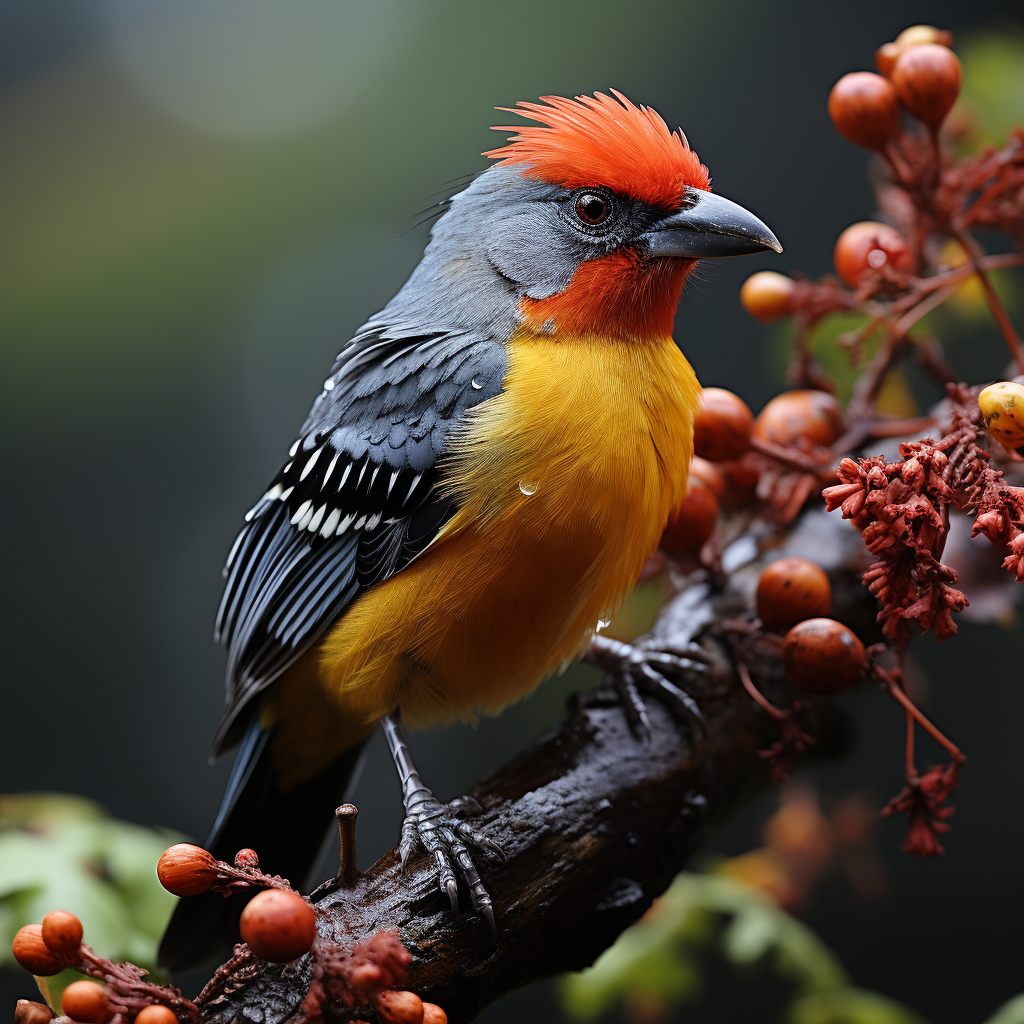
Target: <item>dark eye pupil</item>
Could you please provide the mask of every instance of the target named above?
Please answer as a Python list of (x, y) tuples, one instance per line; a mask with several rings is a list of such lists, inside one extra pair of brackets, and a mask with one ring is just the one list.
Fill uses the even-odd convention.
[(581, 220), (588, 224), (596, 225), (600, 223), (607, 217), (609, 210), (606, 200), (596, 195), (584, 195), (577, 200), (576, 207), (577, 214)]

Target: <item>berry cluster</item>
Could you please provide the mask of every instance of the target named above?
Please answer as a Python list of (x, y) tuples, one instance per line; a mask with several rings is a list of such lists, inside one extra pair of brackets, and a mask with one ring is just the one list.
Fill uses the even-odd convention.
[[(741, 301), (750, 314), (765, 323), (793, 314), (796, 343), (790, 373), (795, 382), (832, 390), (832, 383), (812, 358), (805, 344), (809, 330), (831, 312), (854, 311), (866, 314), (866, 327), (840, 339), (855, 360), (861, 359), (863, 344), (876, 334), (881, 336), (880, 348), (860, 379), (850, 410), (852, 421), (872, 418), (872, 402), (886, 372), (898, 357), (910, 353), (944, 385), (952, 380), (944, 361), (928, 342), (908, 334), (921, 318), (950, 296), (972, 275), (976, 278), (1020, 372), (1024, 372), (1024, 348), (988, 277), (991, 270), (1024, 264), (1022, 253), (986, 255), (971, 233), (979, 228), (1001, 231), (1020, 246), (1024, 244), (1024, 130), (1015, 128), (1002, 148), (955, 161), (942, 146), (944, 124), (961, 88), (962, 70), (949, 34), (928, 26), (915, 26), (878, 50), (875, 61), (881, 73), (856, 72), (843, 76), (834, 86), (827, 106), (834, 125), (845, 138), (875, 153), (880, 171), (875, 200), (887, 223), (870, 221), (852, 225), (839, 236), (833, 256), (837, 279), (829, 276), (815, 282), (771, 272), (756, 273), (742, 286)], [(904, 112), (919, 120), (920, 131), (905, 123)], [(960, 255), (951, 259), (949, 245)]]
[[(194, 1002), (184, 999), (176, 988), (143, 982), (146, 972), (129, 963), (117, 964), (97, 956), (82, 942), (83, 928), (77, 917), (61, 910), (48, 914), (41, 924), (24, 926), (14, 939), (13, 952), (20, 965), (38, 977), (52, 975), (71, 967), (104, 983), (83, 980), (70, 984), (63, 993), (64, 1024), (178, 1024), (181, 1015), (197, 1022), (253, 977), (259, 961), (286, 964), (312, 952), (313, 976), (302, 1011), (310, 1024), (343, 1024), (367, 1016), (388, 1024), (446, 1024), (444, 1010), (399, 987), (406, 979), (410, 956), (394, 931), (379, 932), (350, 951), (318, 934), (316, 906), (289, 886), (287, 880), (261, 872), (256, 852), (246, 848), (237, 853), (232, 864), (216, 860), (207, 850), (185, 843), (171, 846), (160, 858), (156, 869), (161, 884), (177, 896), (193, 896), (210, 890), (225, 895), (259, 889), (240, 914), (239, 927), (244, 942), (235, 947), (234, 956), (218, 970)], [(338, 884), (350, 883), (354, 870), (354, 807), (346, 805), (338, 809), (343, 858)], [(44, 1024), (53, 1017), (48, 1006), (21, 999), (17, 1024)]]
[[(116, 963), (97, 955), (83, 941), (83, 928), (80, 920), (69, 912), (57, 910), (46, 915), (41, 924), (26, 925), (18, 931), (11, 946), (15, 958), (22, 967), (38, 977), (48, 977), (70, 968), (99, 980), (79, 980), (68, 985), (62, 996), (63, 1021), (67, 1024), (129, 1024), (178, 1024), (181, 1014), (193, 1021), (199, 1021), (200, 1011), (196, 1004), (184, 998), (176, 988), (157, 985), (144, 981), (147, 972), (129, 963)], [(23, 1000), (19, 1005), (19, 1024), (41, 1024), (52, 1016), (49, 1007)]]
[[(963, 82), (949, 32), (917, 25), (876, 51), (877, 71), (844, 74), (827, 100), (830, 117), (844, 138), (876, 154), (876, 198), (883, 220), (855, 223), (840, 234), (832, 254), (836, 274), (814, 281), (771, 272), (757, 272), (742, 285), (741, 302), (750, 314), (765, 324), (792, 315), (795, 341), (789, 375), (797, 389), (776, 397), (751, 423), (746, 445), (729, 447), (729, 455), (753, 480), (742, 515), (724, 523), (718, 531), (748, 529), (757, 519), (779, 526), (790, 523), (824, 486), (826, 505), (854, 523), (874, 560), (862, 577), (879, 603), (878, 620), (887, 643), (867, 648), (846, 626), (825, 617), (831, 609), (827, 581), (816, 567), (796, 558), (768, 565), (758, 586), (757, 619), (731, 622), (736, 667), (749, 693), (777, 722), (780, 739), (764, 752), (780, 780), (810, 740), (800, 726), (801, 699), (782, 709), (767, 700), (752, 680), (748, 666), (776, 653), (786, 677), (802, 699), (846, 690), (866, 681), (878, 682), (903, 708), (907, 717), (906, 787), (882, 812), (911, 818), (905, 851), (927, 856), (943, 852), (937, 836), (949, 828), (947, 805), (965, 757), (919, 711), (906, 694), (900, 665), (910, 634), (932, 630), (940, 640), (957, 632), (953, 615), (967, 604), (954, 570), (941, 561), (952, 510), (975, 516), (973, 535), (983, 534), (1006, 552), (1002, 566), (1024, 582), (1024, 489), (1010, 485), (1003, 475), (1024, 457), (1024, 377), (983, 388), (956, 384), (937, 340), (913, 334), (915, 325), (974, 276), (1020, 372), (1024, 375), (1024, 350), (988, 275), (997, 268), (1024, 265), (1024, 252), (985, 255), (971, 232), (980, 227), (998, 230), (1024, 247), (1024, 130), (1015, 129), (1004, 146), (955, 161), (943, 144), (952, 136), (946, 122)], [(949, 399), (934, 415), (913, 421), (885, 419), (876, 401), (883, 380), (899, 359), (910, 355), (946, 389)], [(833, 397), (836, 387), (810, 354), (807, 335), (823, 318), (841, 312), (863, 314), (865, 326), (838, 339), (854, 366), (862, 365), (846, 410)], [(731, 436), (722, 422), (725, 403), (717, 391), (698, 419), (696, 454), (722, 460), (705, 435)], [(919, 774), (914, 763), (914, 730), (920, 725), (948, 751), (951, 762)], [(862, 456), (863, 445), (880, 438), (903, 438), (898, 460)], [(700, 559), (710, 571), (725, 541), (709, 534), (701, 542)], [(705, 464), (696, 462), (693, 475), (707, 479)], [(863, 355), (873, 340), (878, 346), (866, 363)], [(921, 433), (942, 429), (938, 442)], [(680, 556), (669, 535), (664, 548)]]

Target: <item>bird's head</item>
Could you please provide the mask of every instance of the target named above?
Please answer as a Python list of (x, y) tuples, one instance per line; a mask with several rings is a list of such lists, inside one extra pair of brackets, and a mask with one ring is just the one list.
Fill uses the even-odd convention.
[(457, 320), (488, 322), (506, 318), (541, 333), (635, 337), (670, 336), (675, 309), (687, 274), (698, 259), (782, 249), (772, 232), (747, 210), (709, 191), (710, 177), (680, 131), (671, 131), (655, 110), (635, 105), (615, 90), (612, 96), (544, 97), (541, 103), (520, 103), (513, 111), (537, 124), (496, 129), (515, 133), (506, 145), (483, 154), (498, 161), (452, 200), (447, 213), (435, 225), (422, 268), (409, 284), (423, 301), (427, 276), (435, 293), (440, 286), (449, 312), (457, 311)]

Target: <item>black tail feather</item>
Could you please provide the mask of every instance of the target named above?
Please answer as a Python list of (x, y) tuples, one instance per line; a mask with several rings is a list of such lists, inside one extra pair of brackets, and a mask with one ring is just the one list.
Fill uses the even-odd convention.
[[(263, 871), (288, 878), (296, 888), (301, 888), (315, 861), (336, 808), (357, 781), (362, 762), (363, 743), (341, 755), (326, 771), (284, 793), (278, 789), (268, 741), (269, 731), (252, 722), (239, 749), (218, 816), (206, 847), (216, 858), (230, 862), (241, 848), (255, 849)], [(159, 946), (158, 965), (175, 972), (230, 957), (232, 945), (240, 940), (238, 919), (251, 894), (239, 894), (225, 898), (213, 892), (180, 899)]]

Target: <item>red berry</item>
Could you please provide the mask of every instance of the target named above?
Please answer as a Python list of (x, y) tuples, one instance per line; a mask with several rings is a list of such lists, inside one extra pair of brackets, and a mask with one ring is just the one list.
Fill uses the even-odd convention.
[(37, 976), (49, 976), (57, 974), (68, 966), (67, 961), (59, 956), (55, 956), (43, 940), (41, 924), (31, 924), (23, 927), (18, 931), (12, 943), (12, 951), (15, 958), (22, 967)]
[(726, 483), (726, 489), (724, 497), (724, 504), (735, 509), (744, 508), (754, 500), (760, 473), (755, 459), (746, 455), (738, 459), (718, 464)]
[(689, 472), (690, 477), (698, 479), (708, 486), (717, 498), (721, 498), (725, 492), (726, 482), (722, 472), (718, 465), (698, 456), (694, 456), (691, 461)]
[(750, 448), (749, 437), (754, 418), (748, 406), (737, 396), (728, 390), (717, 388), (704, 388), (702, 396), (702, 404), (694, 423), (694, 452), (701, 457), (713, 461), (722, 461), (736, 458)]
[(740, 298), (742, 306), (753, 317), (764, 323), (770, 323), (791, 312), (792, 300), (796, 285), (791, 277), (772, 271), (761, 271), (750, 276), (741, 287)]
[(415, 993), (399, 990), (387, 990), (378, 994), (374, 1001), (377, 1011), (378, 1017), (389, 1024), (422, 1024), (425, 1015), (423, 1002)]
[(72, 982), (64, 991), (61, 998), (63, 1013), (74, 1021), (83, 1022), (87, 1024), (105, 1024), (113, 1015), (113, 1010), (109, 1003), (105, 987), (89, 979)]
[(249, 848), (244, 848), (237, 852), (234, 858), (234, 865), (241, 869), (250, 868), (259, 869), (259, 861), (258, 856), (255, 851)]
[(844, 230), (837, 240), (833, 255), (834, 266), (839, 277), (851, 288), (857, 288), (865, 275), (873, 270), (879, 270), (886, 265), (910, 274), (914, 269), (914, 258), (907, 244), (898, 231), (888, 225), (877, 222), (857, 222)]
[(842, 433), (844, 428), (841, 408), (834, 396), (826, 392), (811, 389), (787, 391), (771, 400), (759, 414), (754, 424), (753, 435), (781, 446), (788, 446), (800, 437), (822, 447), (831, 445)]
[(16, 1003), (15, 1024), (46, 1024), (53, 1019), (54, 1015), (50, 1008), (44, 1004), (26, 999), (18, 999)]
[(718, 502), (713, 492), (699, 478), (690, 477), (684, 497), (670, 517), (662, 535), (660, 547), (672, 554), (682, 554), (699, 549), (712, 534), (716, 525), (718, 512)]
[(195, 845), (182, 843), (174, 845), (163, 853), (158, 861), (157, 870), (158, 878), (165, 889), (178, 896), (192, 896), (209, 890), (217, 878), (216, 860), (209, 852)]
[(437, 1004), (423, 1002), (423, 1024), (447, 1024), (447, 1017), (444, 1011)]
[(836, 128), (843, 137), (861, 147), (878, 151), (901, 130), (901, 117), (897, 90), (886, 78), (871, 72), (854, 72), (844, 75), (834, 86), (828, 98), (828, 112)]
[(177, 1024), (179, 1018), (168, 1006), (161, 1004), (150, 1004), (142, 1009), (135, 1018), (135, 1024)]
[(83, 936), (83, 928), (81, 922), (75, 915), (58, 909), (46, 915), (42, 921), (41, 930), (43, 941), (54, 955), (69, 961), (76, 960)]
[(767, 628), (782, 633), (805, 619), (827, 615), (831, 609), (831, 588), (827, 574), (817, 565), (805, 558), (791, 557), (772, 562), (762, 572), (757, 589), (756, 600), (758, 616)]
[(257, 957), (275, 963), (287, 963), (309, 951), (317, 934), (315, 912), (303, 898), (295, 893), (277, 889), (270, 889), (259, 893), (248, 903), (242, 913), (239, 924), (242, 937)]
[(962, 67), (958, 58), (949, 48), (935, 43), (910, 47), (899, 56), (892, 71), (892, 81), (900, 101), (909, 112), (935, 129), (940, 125), (957, 99), (962, 85)]
[(799, 623), (790, 629), (783, 640), (782, 661), (786, 676), (798, 691), (814, 694), (835, 694), (851, 689), (861, 681), (866, 659), (864, 645), (847, 627), (829, 618), (812, 618)]

